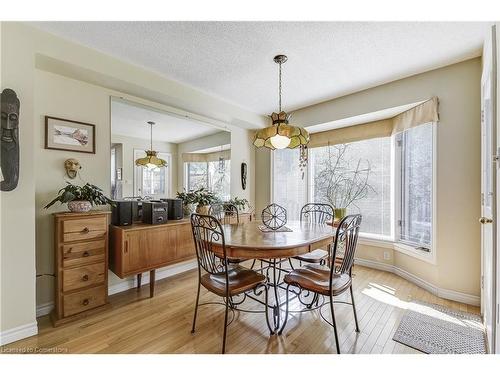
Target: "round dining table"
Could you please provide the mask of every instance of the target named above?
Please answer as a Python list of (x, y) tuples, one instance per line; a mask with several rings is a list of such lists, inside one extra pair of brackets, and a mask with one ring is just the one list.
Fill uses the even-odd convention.
[[(282, 293), (285, 289), (282, 277), (291, 270), (291, 264), (290, 258), (321, 248), (325, 249), (332, 244), (336, 228), (330, 225), (296, 221), (289, 221), (282, 229), (275, 231), (270, 231), (259, 221), (253, 221), (242, 224), (227, 224), (223, 225), (226, 254), (228, 259), (249, 260), (257, 260), (261, 261), (261, 267), (256, 270), (266, 275), (267, 284), (273, 293), (273, 300), (266, 305), (272, 312), (272, 323), (266, 318), (271, 334), (278, 332), (284, 319), (283, 315), (284, 311), (283, 307), (286, 301), (282, 300)], [(218, 256), (223, 256), (222, 243), (220, 239), (213, 244), (213, 250)], [(263, 303), (250, 294), (245, 294), (259, 303)]]

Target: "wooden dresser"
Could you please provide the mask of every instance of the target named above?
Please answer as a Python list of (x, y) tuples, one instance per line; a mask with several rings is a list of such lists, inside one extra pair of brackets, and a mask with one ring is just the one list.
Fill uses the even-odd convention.
[(190, 221), (189, 219), (170, 221), (164, 224), (155, 225), (140, 223), (124, 226), (110, 226), (110, 268), (118, 277), (123, 278), (137, 274), (137, 287), (141, 288), (141, 276), (143, 272), (150, 272), (150, 296), (154, 296), (155, 270), (159, 268), (195, 258), (196, 254)]
[(108, 241), (109, 211), (93, 211), (86, 213), (60, 213), (54, 214), (55, 226), (55, 273), (56, 277), (55, 290), (55, 309), (51, 316), (54, 326), (58, 325), (84, 316), (106, 305), (108, 295), (107, 278), (108, 262)]

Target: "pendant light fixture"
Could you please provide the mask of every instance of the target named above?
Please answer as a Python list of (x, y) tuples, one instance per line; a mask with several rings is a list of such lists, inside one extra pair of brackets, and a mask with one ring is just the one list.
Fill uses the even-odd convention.
[(255, 136), (253, 144), (258, 148), (265, 147), (271, 149), (271, 150), (289, 148), (291, 149), (299, 147), (301, 148), (301, 160), (303, 155), (306, 154), (306, 145), (308, 144), (310, 137), (308, 131), (301, 127), (289, 125), (290, 115), (283, 111), (282, 110), (282, 66), (287, 60), (287, 56), (283, 55), (278, 55), (274, 57), (274, 62), (279, 65), (279, 113), (273, 112), (270, 116), (272, 120), (272, 125), (258, 131)]
[(140, 166), (151, 170), (158, 168), (166, 167), (167, 165), (166, 161), (157, 157), (157, 152), (153, 150), (152, 138), (152, 129), (155, 122), (151, 121), (146, 122), (150, 125), (150, 150), (146, 150), (146, 157), (140, 158), (135, 161), (136, 166)]

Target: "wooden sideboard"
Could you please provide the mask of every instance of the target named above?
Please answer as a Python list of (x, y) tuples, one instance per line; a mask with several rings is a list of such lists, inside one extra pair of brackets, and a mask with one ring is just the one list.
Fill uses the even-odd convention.
[(195, 250), (191, 226), (189, 218), (180, 220), (170, 221), (164, 224), (155, 225), (140, 223), (124, 226), (110, 226), (110, 268), (118, 277), (123, 278), (137, 274), (138, 289), (141, 285), (141, 276), (143, 272), (150, 272), (150, 296), (154, 296), (155, 270), (159, 268), (195, 258)]
[(55, 230), (54, 238), (55, 244), (55, 308), (51, 315), (52, 321), (55, 326), (81, 317), (106, 305), (108, 295), (107, 278), (108, 262), (108, 241), (109, 211), (93, 211), (86, 213), (60, 213), (54, 214)]

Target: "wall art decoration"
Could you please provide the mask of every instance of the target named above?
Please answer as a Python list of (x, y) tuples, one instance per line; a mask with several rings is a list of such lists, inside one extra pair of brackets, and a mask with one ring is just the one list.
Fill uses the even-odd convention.
[(48, 116), (45, 116), (45, 148), (48, 149), (70, 151), (88, 153), (95, 153), (95, 125), (87, 123), (70, 120)]
[(16, 93), (12, 89), (6, 88), (1, 92), (1, 133), (0, 137), (1, 159), (1, 172), (2, 178), (0, 184), (0, 191), (11, 191), (17, 188), (19, 176), (19, 120), (20, 102)]
[(244, 190), (246, 189), (247, 177), (247, 164), (245, 163), (241, 163), (241, 179), (242, 189)]
[(82, 167), (80, 163), (77, 159), (71, 158), (64, 161), (64, 167), (66, 171), (66, 175), (71, 179), (75, 179), (77, 176), (79, 171)]

